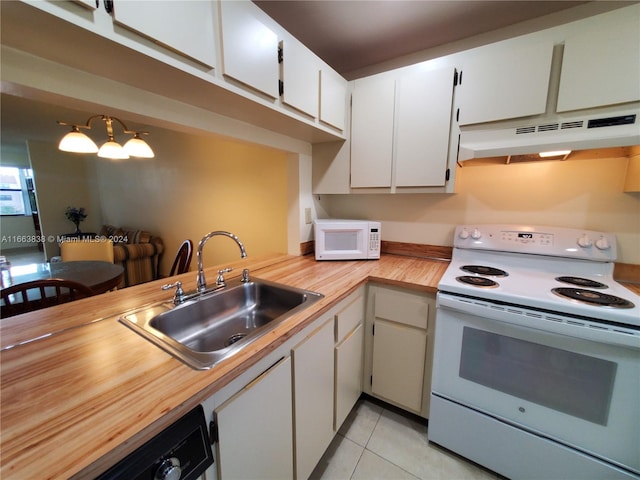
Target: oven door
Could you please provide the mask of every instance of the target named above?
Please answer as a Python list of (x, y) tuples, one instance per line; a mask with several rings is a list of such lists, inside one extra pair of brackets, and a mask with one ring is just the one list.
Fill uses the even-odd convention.
[[(547, 320), (540, 318), (544, 313), (439, 293), (432, 386), (433, 394), (466, 406), (538, 435), (543, 436), (640, 473), (640, 350), (640, 337), (621, 340), (624, 345), (597, 341), (591, 330), (566, 322), (562, 334), (542, 329)], [(533, 328), (536, 321), (541, 327)]]

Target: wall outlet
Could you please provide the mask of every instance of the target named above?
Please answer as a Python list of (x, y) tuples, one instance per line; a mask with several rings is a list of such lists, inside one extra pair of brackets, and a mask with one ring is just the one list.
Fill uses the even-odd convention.
[(304, 213), (305, 211), (305, 222), (306, 224), (310, 224), (312, 223), (312, 219), (311, 208), (305, 208)]

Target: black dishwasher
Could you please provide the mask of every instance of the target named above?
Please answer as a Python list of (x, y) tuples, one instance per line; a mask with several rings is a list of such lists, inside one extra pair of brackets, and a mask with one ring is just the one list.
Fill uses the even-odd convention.
[(213, 463), (213, 458), (203, 408), (199, 405), (167, 428), (99, 476), (96, 480), (194, 480), (199, 476)]

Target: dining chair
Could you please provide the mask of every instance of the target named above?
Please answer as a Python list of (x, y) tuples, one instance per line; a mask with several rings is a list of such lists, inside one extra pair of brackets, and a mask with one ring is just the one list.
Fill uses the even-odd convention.
[(190, 239), (186, 239), (181, 245), (178, 250), (169, 274), (169, 276), (172, 276), (188, 272), (192, 257), (193, 251), (193, 244)]
[(114, 263), (114, 253), (112, 240), (108, 239), (83, 239), (79, 240), (63, 241), (60, 245), (61, 257), (63, 262), (69, 261), (98, 260)]
[(2, 289), (0, 292), (2, 303), (0, 307), (1, 312), (0, 317), (4, 318), (76, 300), (94, 295), (94, 291), (87, 286), (80, 283), (68, 280), (56, 278), (42, 279), (16, 284)]

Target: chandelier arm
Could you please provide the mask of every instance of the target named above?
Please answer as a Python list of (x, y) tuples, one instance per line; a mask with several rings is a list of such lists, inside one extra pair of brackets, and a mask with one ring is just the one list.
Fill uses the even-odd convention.
[(127, 126), (125, 125), (123, 121), (116, 117), (110, 116), (106, 116), (106, 118), (110, 118), (112, 120), (116, 120), (123, 128), (123, 133), (130, 134), (147, 134), (150, 132), (142, 131), (137, 131), (129, 130)]
[(76, 124), (57, 120), (57, 123), (62, 126), (70, 126), (78, 128), (89, 129), (91, 129), (91, 124), (94, 119), (99, 118), (103, 118), (104, 120), (104, 115), (99, 114), (99, 115), (90, 116), (85, 125)]

